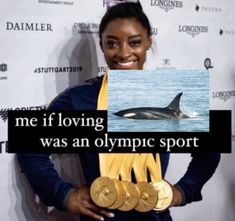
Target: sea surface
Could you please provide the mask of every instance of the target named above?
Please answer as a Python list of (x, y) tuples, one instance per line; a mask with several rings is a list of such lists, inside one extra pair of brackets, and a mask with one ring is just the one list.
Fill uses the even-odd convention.
[[(184, 132), (188, 132), (192, 131), (196, 132), (209, 131), (209, 75), (207, 71), (203, 70), (163, 70), (146, 71), (148, 70), (136, 71), (109, 71), (108, 78), (108, 131), (113, 132), (173, 132), (177, 131)], [(183, 92), (180, 103), (180, 109), (185, 113), (190, 116), (190, 118), (178, 120), (167, 119), (157, 120), (144, 120), (130, 119), (117, 116), (112, 113), (125, 109), (139, 107), (167, 107), (176, 95), (181, 92)]]

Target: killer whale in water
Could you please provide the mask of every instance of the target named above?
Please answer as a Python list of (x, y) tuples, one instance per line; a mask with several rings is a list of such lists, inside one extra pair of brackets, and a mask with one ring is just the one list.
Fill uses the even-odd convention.
[(178, 119), (189, 118), (189, 116), (184, 113), (180, 110), (180, 99), (183, 93), (182, 92), (176, 95), (176, 96), (167, 107), (159, 108), (161, 107), (144, 107), (132, 108), (119, 111), (115, 113), (114, 114), (121, 117), (133, 119), (155, 119), (153, 120), (162, 119)]

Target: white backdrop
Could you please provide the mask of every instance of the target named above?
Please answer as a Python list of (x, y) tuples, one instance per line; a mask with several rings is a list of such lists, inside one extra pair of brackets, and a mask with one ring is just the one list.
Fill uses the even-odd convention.
[[(97, 31), (99, 22), (106, 9), (104, 0), (30, 0), (0, 0), (0, 140), (1, 159), (0, 178), (0, 212), (2, 220), (11, 221), (69, 220), (80, 220), (76, 217), (43, 206), (34, 194), (24, 176), (21, 172), (14, 155), (6, 153), (7, 145), (7, 116), (6, 111), (10, 109), (43, 109), (55, 96), (66, 88), (92, 77), (103, 71), (106, 66), (99, 48)], [(210, 77), (210, 109), (235, 109), (235, 3), (231, 0), (224, 1), (220, 0), (160, 0), (141, 0), (142, 4), (146, 13), (149, 17), (153, 28), (154, 43), (149, 53), (146, 68), (151, 69), (171, 68), (178, 69), (208, 69)], [(216, 173), (203, 190), (203, 201), (191, 204), (184, 207), (171, 209), (175, 221), (199, 220), (204, 221), (210, 220), (219, 221), (224, 220), (231, 221), (235, 220), (235, 189), (234, 154), (224, 154)], [(79, 178), (81, 173), (76, 154), (52, 155), (57, 168), (63, 177), (77, 184), (84, 182)], [(190, 159), (188, 154), (172, 154), (167, 176), (168, 181), (175, 182), (183, 175)], [(235, 140), (235, 113), (233, 110), (232, 115), (233, 140)]]

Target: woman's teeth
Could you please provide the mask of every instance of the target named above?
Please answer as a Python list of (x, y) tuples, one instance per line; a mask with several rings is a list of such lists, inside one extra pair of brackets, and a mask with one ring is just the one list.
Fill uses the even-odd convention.
[(116, 63), (120, 66), (127, 67), (132, 65), (135, 61), (129, 61), (127, 62), (118, 62)]

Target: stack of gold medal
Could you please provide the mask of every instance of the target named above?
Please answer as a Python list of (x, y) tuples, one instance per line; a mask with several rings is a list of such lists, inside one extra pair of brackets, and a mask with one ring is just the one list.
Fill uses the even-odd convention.
[[(156, 154), (156, 161), (152, 154), (99, 154), (101, 178), (100, 176), (92, 183), (90, 191), (92, 200), (99, 206), (111, 209), (117, 209), (123, 211), (128, 211), (134, 209), (141, 212), (146, 212), (151, 210), (162, 211), (169, 207), (171, 203), (173, 195), (170, 184), (161, 178), (161, 172), (159, 172), (160, 166), (159, 168), (160, 163), (159, 154)], [(131, 170), (133, 169), (137, 182), (138, 183), (131, 183)], [(147, 182), (147, 170), (149, 170), (151, 182)]]
[[(99, 154), (100, 172), (101, 176), (94, 180), (91, 186), (90, 192), (92, 200), (96, 205), (110, 209), (117, 209), (123, 211), (128, 211), (134, 209), (141, 212), (146, 212), (152, 210), (160, 211), (164, 210), (170, 206), (173, 197), (173, 193), (170, 184), (163, 180), (161, 172), (160, 156), (157, 153), (155, 159), (153, 154)], [(107, 75), (104, 75), (98, 99), (97, 108), (99, 110), (107, 110)], [(132, 183), (131, 171), (133, 170), (137, 183)], [(151, 182), (148, 182), (147, 171), (149, 171)]]
[[(125, 163), (129, 160), (131, 160), (132, 156), (128, 154), (99, 154), (100, 165), (100, 169), (101, 177), (99, 177), (92, 183), (90, 193), (91, 191), (91, 197), (94, 202), (99, 206), (104, 207), (111, 209), (118, 209), (122, 211), (127, 211), (131, 210), (135, 208), (138, 202), (139, 198), (139, 193), (138, 189), (135, 184), (131, 182), (127, 171), (131, 169), (131, 167), (127, 168), (128, 164)], [(118, 179), (122, 173), (124, 177), (123, 181)], [(121, 170), (125, 168), (128, 170)]]

